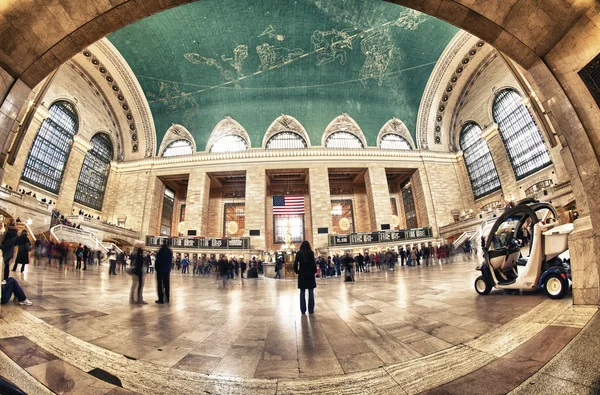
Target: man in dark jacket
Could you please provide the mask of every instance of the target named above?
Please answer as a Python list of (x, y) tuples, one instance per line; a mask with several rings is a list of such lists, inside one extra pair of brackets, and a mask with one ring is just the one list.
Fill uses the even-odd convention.
[(170, 297), (170, 274), (172, 265), (173, 255), (171, 249), (167, 247), (165, 239), (162, 246), (157, 253), (155, 261), (157, 280), (157, 286), (158, 300), (155, 302), (162, 305), (164, 302), (169, 303)]

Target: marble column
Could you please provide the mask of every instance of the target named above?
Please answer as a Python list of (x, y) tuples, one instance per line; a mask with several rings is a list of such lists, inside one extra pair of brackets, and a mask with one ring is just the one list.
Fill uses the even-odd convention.
[[(328, 247), (328, 234), (332, 232), (331, 202), (329, 184), (329, 174), (326, 166), (314, 167), (309, 168), (309, 178), (310, 212), (312, 223), (313, 247), (314, 251), (321, 250), (325, 251)], [(328, 233), (318, 234), (318, 228), (328, 228)]]
[(58, 196), (56, 209), (60, 212), (68, 214), (72, 211), (76, 189), (84, 160), (87, 152), (93, 148), (93, 147), (90, 141), (79, 135), (74, 135), (73, 144), (66, 164)]
[(595, 247), (600, 244), (600, 240), (594, 233), (590, 216), (585, 216), (578, 219), (574, 222), (574, 230), (568, 238), (569, 251), (572, 264), (572, 282), (573, 303), (579, 305), (598, 305), (600, 302), (600, 277), (597, 253), (598, 249)]
[[(164, 194), (164, 186), (161, 180), (154, 174), (150, 174), (148, 177), (145, 192), (141, 229), (140, 231), (142, 238), (147, 235), (156, 235), (160, 234), (161, 206)], [(177, 230), (175, 227), (171, 233), (177, 235)], [(118, 221), (118, 216), (114, 219)]]
[(500, 181), (504, 198), (508, 200), (512, 198), (514, 200), (519, 200), (519, 192), (515, 175), (507, 152), (499, 132), (497, 124), (492, 123), (483, 130), (482, 135), (485, 139), (492, 156)]
[[(266, 203), (267, 183), (266, 174), (264, 168), (251, 168), (246, 171), (245, 211), (245, 237), (250, 237), (250, 245), (252, 250), (257, 250), (266, 251)], [(260, 231), (260, 236), (249, 236), (250, 230), (256, 230)]]
[(392, 215), (388, 184), (386, 174), (385, 168), (381, 166), (370, 166), (365, 174), (365, 184), (367, 191), (367, 197), (369, 208), (369, 215), (371, 219), (371, 231), (377, 231), (381, 230), (381, 224), (390, 224), (390, 230), (391, 228), (391, 219)]
[(210, 187), (211, 181), (206, 171), (201, 169), (193, 169), (190, 173), (186, 201), (186, 230), (197, 230), (196, 236), (207, 236)]
[(434, 236), (437, 237), (438, 233), (436, 216), (435, 213), (433, 200), (426, 168), (423, 166), (414, 172), (410, 179), (414, 203), (417, 216), (417, 223), (419, 227), (431, 227)]

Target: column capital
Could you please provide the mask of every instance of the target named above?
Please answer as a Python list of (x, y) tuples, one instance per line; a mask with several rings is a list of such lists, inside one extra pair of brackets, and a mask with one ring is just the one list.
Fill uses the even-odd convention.
[(86, 152), (92, 149), (93, 147), (92, 143), (88, 140), (80, 135), (75, 135), (73, 139), (73, 148), (77, 148), (78, 149), (85, 153)]
[(480, 136), (486, 140), (489, 140), (498, 134), (499, 131), (497, 123), (492, 122), (492, 123), (488, 125), (483, 129)]

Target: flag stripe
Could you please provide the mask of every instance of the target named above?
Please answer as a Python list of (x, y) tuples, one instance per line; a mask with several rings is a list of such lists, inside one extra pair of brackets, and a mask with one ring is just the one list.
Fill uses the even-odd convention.
[(304, 196), (273, 196), (273, 215), (284, 215), (288, 214), (297, 215), (305, 213), (304, 202)]

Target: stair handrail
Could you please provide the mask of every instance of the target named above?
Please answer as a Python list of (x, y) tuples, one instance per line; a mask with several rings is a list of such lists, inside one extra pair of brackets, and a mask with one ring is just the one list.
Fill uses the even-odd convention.
[(75, 228), (60, 224), (62, 225), (56, 225), (50, 229), (50, 232), (56, 240), (61, 241), (59, 237), (56, 235), (56, 231), (63, 229), (69, 232), (82, 233), (86, 234), (94, 242), (96, 249), (101, 249), (104, 253), (108, 253), (108, 249), (103, 244), (92, 232), (79, 228)]

